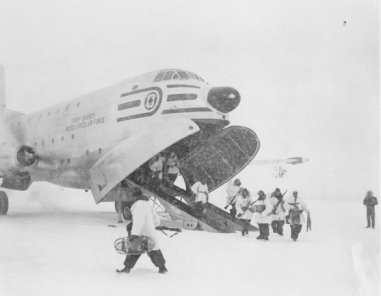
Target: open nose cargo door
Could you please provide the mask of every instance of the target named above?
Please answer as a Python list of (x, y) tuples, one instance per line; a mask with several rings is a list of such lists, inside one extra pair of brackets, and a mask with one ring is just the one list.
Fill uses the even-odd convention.
[(260, 147), (260, 142), (256, 134), (250, 128), (239, 126), (231, 126), (222, 130), (217, 134), (208, 139), (206, 143), (181, 160), (181, 173), (188, 180), (191, 175), (195, 175), (201, 180), (206, 181), (210, 192), (211, 192), (235, 176), (249, 164), (256, 155)]

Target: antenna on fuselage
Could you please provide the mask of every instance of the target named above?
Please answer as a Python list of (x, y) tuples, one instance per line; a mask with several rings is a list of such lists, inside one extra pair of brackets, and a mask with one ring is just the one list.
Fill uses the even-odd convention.
[(6, 106), (5, 95), (5, 73), (4, 66), (2, 65), (0, 65), (0, 109), (1, 113), (5, 108)]

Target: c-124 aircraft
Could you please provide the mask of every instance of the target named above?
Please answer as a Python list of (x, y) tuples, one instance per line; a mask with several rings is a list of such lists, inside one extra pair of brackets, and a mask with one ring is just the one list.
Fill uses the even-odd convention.
[[(44, 181), (66, 187), (90, 190), (96, 203), (119, 200), (120, 192), (124, 192), (124, 206), (128, 206), (130, 190), (133, 186), (140, 186), (144, 193), (156, 196), (174, 219), (184, 219), (195, 222), (202, 229), (210, 231), (229, 232), (240, 229), (240, 222), (220, 209), (210, 204), (205, 213), (200, 213), (195, 210), (189, 190), (163, 184), (154, 184), (144, 177), (150, 159), (159, 153), (166, 154), (174, 151), (179, 158), (181, 174), (186, 184), (190, 184), (193, 175), (206, 181), (210, 192), (221, 186), (241, 171), (256, 155), (260, 146), (259, 139), (253, 131), (246, 127), (230, 125), (229, 113), (239, 105), (241, 97), (238, 91), (231, 87), (212, 87), (197, 74), (179, 69), (164, 69), (143, 74), (81, 96), (61, 104), (56, 105), (28, 114), (12, 111), (6, 108), (4, 85), (4, 68), (0, 68), (0, 118), (1, 122), (0, 167), (1, 187), (13, 190), (27, 190), (33, 182)], [(8, 198), (5, 192), (0, 191), (0, 215), (6, 215), (8, 210)], [(126, 186), (121, 189), (122, 180)]]

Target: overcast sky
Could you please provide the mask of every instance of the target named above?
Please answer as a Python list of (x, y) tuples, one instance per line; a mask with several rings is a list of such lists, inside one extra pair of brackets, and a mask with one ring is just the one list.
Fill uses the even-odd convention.
[[(258, 133), (262, 146), (257, 158), (274, 158), (298, 155), (308, 157), (310, 162), (289, 172), (285, 179), (274, 185), (299, 188), (306, 197), (362, 198), (367, 190), (372, 188), (379, 197), (379, 55), (378, 0), (274, 0), (196, 1), (170, 0), (134, 1), (129, 0), (101, 1), (82, 0), (64, 1), (22, 0), (18, 1), (0, 0), (0, 63), (6, 67), (6, 91), (8, 108), (27, 112), (43, 108), (87, 92), (150, 70), (171, 67), (184, 68), (198, 73), (212, 85), (232, 85), (240, 91), (242, 98), (241, 104), (231, 115), (232, 124), (248, 126)], [(249, 166), (241, 176), (252, 191), (274, 184), (271, 173)]]

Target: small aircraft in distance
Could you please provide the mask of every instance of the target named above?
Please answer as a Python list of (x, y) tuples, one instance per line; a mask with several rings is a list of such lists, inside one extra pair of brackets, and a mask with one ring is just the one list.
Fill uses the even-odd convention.
[(283, 159), (257, 159), (251, 163), (255, 165), (264, 165), (268, 166), (273, 165), (274, 167), (273, 174), (274, 178), (279, 179), (277, 178), (282, 178), (286, 175), (288, 171), (287, 166), (292, 165), (297, 165), (305, 163), (309, 161), (309, 159), (304, 157), (298, 157), (291, 157)]
[[(177, 69), (163, 69), (136, 76), (65, 102), (28, 114), (6, 109), (4, 69), (0, 66), (0, 167), (1, 187), (12, 190), (28, 190), (32, 182), (44, 181), (67, 187), (91, 191), (96, 203), (123, 200), (123, 206), (127, 208), (132, 186), (139, 186), (145, 193), (156, 197), (174, 217), (179, 217), (198, 225), (201, 229), (220, 232), (232, 232), (241, 228), (241, 222), (210, 203), (205, 213), (198, 213), (193, 205), (190, 192), (162, 182), (158, 184), (140, 176), (148, 171), (150, 159), (160, 153), (164, 155), (175, 152), (180, 163), (181, 174), (186, 184), (190, 184), (192, 174), (207, 182), (210, 193), (235, 176), (253, 160), (260, 147), (260, 142), (255, 132), (246, 127), (230, 125), (229, 113), (239, 105), (241, 98), (239, 93), (233, 86), (212, 87), (202, 78), (193, 72)], [(8, 198), (5, 191), (0, 191), (0, 216), (8, 213)]]

